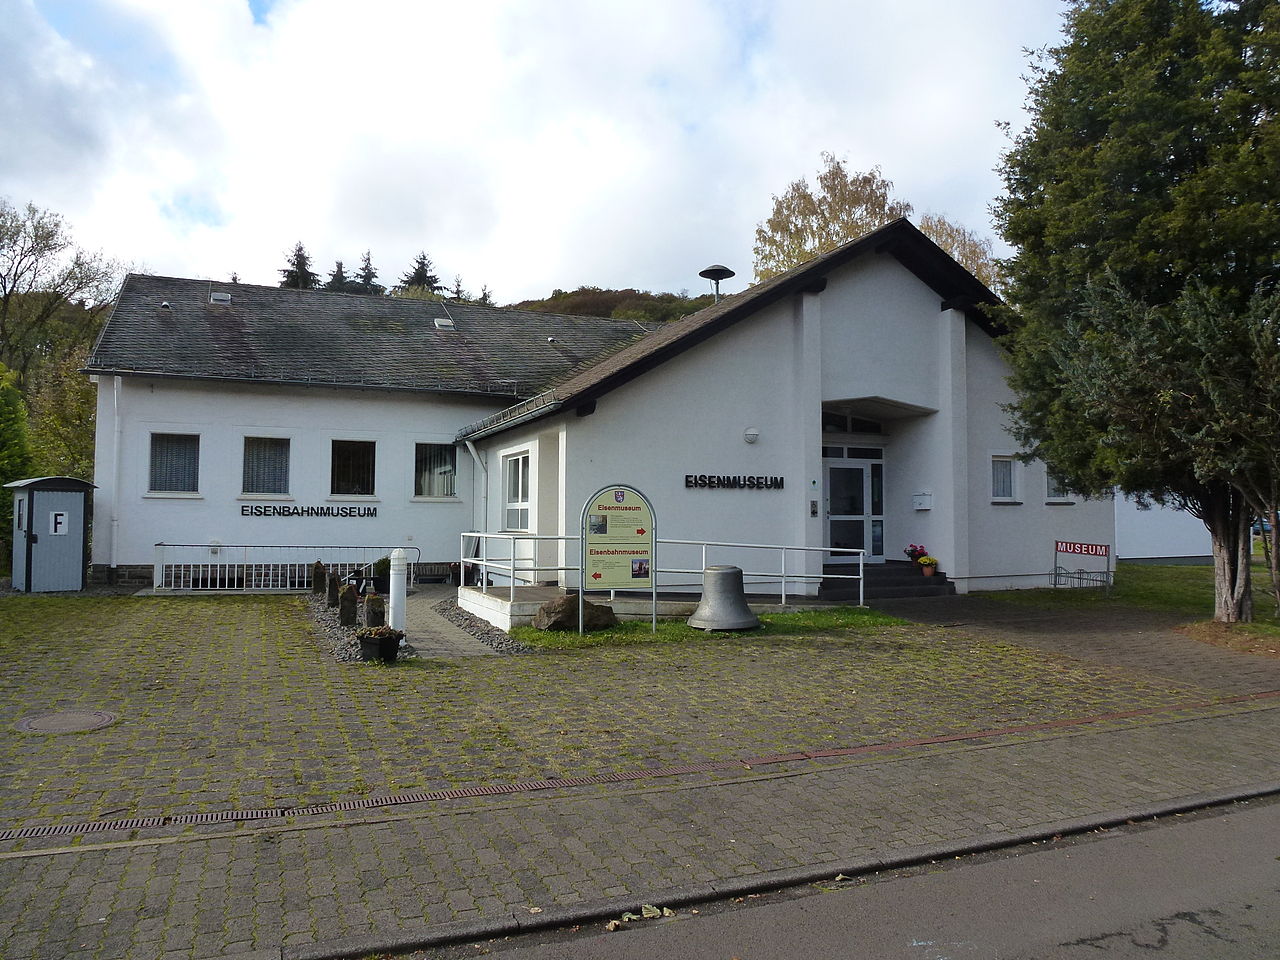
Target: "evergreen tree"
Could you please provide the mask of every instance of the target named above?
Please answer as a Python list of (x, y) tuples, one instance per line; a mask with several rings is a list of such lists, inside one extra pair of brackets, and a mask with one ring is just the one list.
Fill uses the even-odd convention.
[(316, 289), (320, 281), (320, 277), (310, 269), (310, 258), (300, 240), (291, 252), (287, 253), (287, 267), (278, 271), (282, 276), (279, 287), (306, 290)]
[[(1216, 579), (1215, 618), (1230, 621), (1250, 618), (1248, 464), (1187, 438), (1210, 438), (1233, 412), (1203, 400), (1200, 377), (1222, 361), (1214, 352), (1185, 353), (1203, 340), (1205, 311), (1181, 303), (1196, 290), (1213, 297), (1215, 323), (1249, 311), (1257, 288), (1277, 279), (1276, 252), (1280, 247), (1280, 6), (1272, 0), (1212, 4), (1191, 0), (1073, 0), (1066, 18), (1066, 39), (1036, 62), (1028, 103), (1032, 120), (1001, 162), (1006, 194), (996, 204), (997, 223), (1016, 254), (1004, 263), (1011, 312), (1015, 432), (1023, 445), (1047, 462), (1055, 477), (1080, 493), (1104, 494), (1116, 486), (1128, 493), (1183, 506), (1203, 519), (1212, 536)], [(1199, 340), (1185, 336), (1195, 327), (1175, 320), (1199, 315)], [(1089, 285), (1116, 290), (1115, 295), (1082, 297)], [(1171, 383), (1169, 370), (1193, 379)], [(1135, 426), (1134, 410), (1152, 414)], [(1267, 396), (1245, 389), (1236, 397)], [(1106, 363), (1096, 346), (1108, 345)]]
[(460, 274), (455, 274), (453, 284), (449, 289), (449, 295), (451, 299), (458, 300), (471, 300), (471, 295), (463, 286)]
[(420, 252), (409, 271), (400, 280), (399, 286), (402, 290), (417, 288), (432, 294), (437, 293), (443, 289), (440, 283), (438, 276), (434, 274), (432, 261), (425, 252)]
[(363, 255), (361, 265), (355, 276), (355, 286), (352, 292), (368, 295), (382, 295), (385, 291), (385, 287), (376, 283), (377, 273), (371, 262), (371, 252), (367, 249)]
[(479, 297), (476, 302), (481, 305), (492, 306), (494, 305), (494, 300), (492, 292), (487, 285), (482, 285), (481, 292)]
[(324, 291), (340, 293), (356, 292), (357, 282), (348, 278), (345, 274), (342, 260), (337, 260), (334, 267), (323, 287)]

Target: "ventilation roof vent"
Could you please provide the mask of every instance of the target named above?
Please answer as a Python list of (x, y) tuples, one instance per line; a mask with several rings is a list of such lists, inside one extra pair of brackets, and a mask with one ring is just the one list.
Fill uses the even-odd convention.
[(454, 330), (455, 326), (454, 321), (450, 318), (436, 318), (434, 321), (435, 327), (439, 330)]
[(215, 304), (230, 304), (232, 301), (232, 296), (230, 293), (222, 292), (210, 292), (210, 303)]

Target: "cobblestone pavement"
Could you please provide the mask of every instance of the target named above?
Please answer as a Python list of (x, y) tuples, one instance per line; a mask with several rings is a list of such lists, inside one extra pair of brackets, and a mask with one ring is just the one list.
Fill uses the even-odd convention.
[[(169, 606), (160, 625), (147, 606), (98, 609), (85, 633), (158, 640), (177, 628), (234, 645), (220, 678), (167, 648), (141, 671), (135, 659), (96, 682), (110, 659), (89, 641), (39, 670), (14, 662), (1, 680), (0, 827), (178, 810), (242, 808), (268, 797), (295, 803), (395, 790), (405, 768), (427, 785), (504, 781), (528, 766), (575, 773), (881, 741), (1147, 707), (1152, 709), (1280, 687), (1280, 664), (1228, 653), (1212, 677), (1199, 644), (1155, 626), (1166, 674), (1142, 674), (1133, 664), (1112, 665), (1097, 646), (1087, 664), (1054, 653), (1043, 629), (1029, 651), (1013, 628), (896, 628), (844, 643), (788, 637), (769, 646), (743, 640), (711, 641), (695, 650), (649, 645), (560, 656), (476, 658), (443, 673), (325, 664), (308, 644), (289, 601)], [(659, 898), (665, 889), (955, 840), (1280, 777), (1279, 700), (1252, 703), (1159, 712), (1034, 734), (900, 748), (881, 754), (774, 764), (714, 775), (693, 773), (635, 784), (612, 783), (495, 798), (475, 797), (323, 815), (0, 842), (0, 957), (193, 958), (366, 936), (414, 933), (445, 921), (496, 918), (616, 896)], [(38, 707), (94, 704), (135, 716), (149, 703), (155, 716), (85, 734), (43, 738), (14, 732), (14, 720)], [(496, 724), (509, 731), (499, 750), (433, 750), (431, 740), (467, 736), (456, 715), (462, 701), (477, 731)], [(570, 748), (552, 732), (571, 717), (574, 730), (608, 729), (627, 757)], [(387, 708), (408, 701), (388, 743), (342, 719)], [(258, 625), (257, 638), (284, 636), (267, 659), (231, 640)], [(165, 761), (190, 752), (200, 718), (229, 743), (210, 737), (175, 774)], [(288, 771), (306, 772), (264, 788), (286, 744), (294, 745)], [(162, 694), (173, 686), (190, 702), (190, 715)], [(10, 623), (26, 614), (4, 600)]]
[(433, 610), (434, 605), (451, 596), (456, 596), (457, 588), (446, 584), (419, 584), (407, 599), (405, 628), (407, 641), (412, 644), (419, 657), (443, 658), (497, 655), (497, 651), (447, 620)]

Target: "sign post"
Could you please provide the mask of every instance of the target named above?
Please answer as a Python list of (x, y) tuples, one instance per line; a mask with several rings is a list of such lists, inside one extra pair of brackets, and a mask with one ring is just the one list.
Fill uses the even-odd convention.
[(581, 515), (579, 614), (579, 633), (583, 633), (585, 593), (588, 589), (602, 591), (648, 589), (651, 593), (651, 626), (656, 633), (656, 519), (651, 502), (640, 490), (625, 484), (613, 484), (598, 489), (584, 504)]
[(1083, 569), (1077, 570), (1074, 575), (1059, 566), (1060, 555), (1105, 557), (1106, 565), (1103, 581), (1109, 594), (1113, 578), (1111, 562), (1111, 550), (1109, 544), (1100, 544), (1055, 540), (1053, 575), (1053, 586), (1059, 586), (1065, 581), (1079, 586), (1096, 585), (1096, 578)]

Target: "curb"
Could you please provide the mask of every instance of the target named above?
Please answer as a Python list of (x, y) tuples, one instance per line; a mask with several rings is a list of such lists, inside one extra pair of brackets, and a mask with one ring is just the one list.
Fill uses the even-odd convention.
[(547, 908), (537, 914), (513, 914), (491, 919), (445, 922), (416, 932), (397, 935), (366, 935), (224, 955), (207, 960), (347, 960), (369, 954), (422, 950), (615, 918), (626, 911), (637, 912), (646, 903), (677, 907), (805, 885), (843, 874), (851, 877), (988, 852), (1073, 835), (1280, 794), (1280, 779), (1246, 786), (1213, 791), (1087, 816), (1067, 819), (1025, 829), (915, 847), (883, 857), (871, 856), (771, 871), (745, 877), (729, 878), (662, 890), (643, 897), (630, 896), (598, 900), (571, 906)]

